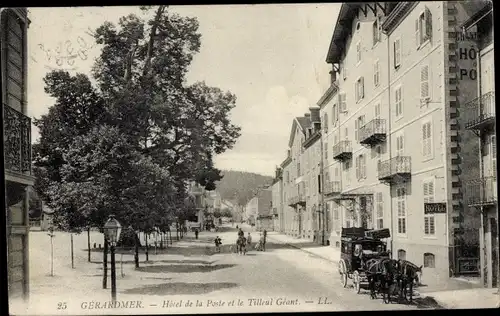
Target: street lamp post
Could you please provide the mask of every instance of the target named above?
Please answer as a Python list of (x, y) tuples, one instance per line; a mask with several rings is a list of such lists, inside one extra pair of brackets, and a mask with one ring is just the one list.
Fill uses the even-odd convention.
[(110, 245), (111, 259), (111, 289), (112, 301), (115, 302), (116, 300), (116, 277), (115, 254), (115, 247), (121, 232), (121, 226), (119, 222), (115, 219), (114, 215), (110, 215), (107, 221), (104, 226), (104, 233), (108, 240)]

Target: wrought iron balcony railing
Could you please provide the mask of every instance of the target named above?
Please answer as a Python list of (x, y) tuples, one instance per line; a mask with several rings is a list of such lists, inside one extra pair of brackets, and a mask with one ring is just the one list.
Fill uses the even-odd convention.
[(5, 166), (6, 170), (17, 173), (31, 175), (31, 118), (5, 104), (3, 105), (4, 114), (4, 144)]
[(378, 180), (386, 182), (392, 182), (398, 178), (403, 178), (403, 180), (411, 177), (411, 156), (397, 156), (390, 159), (381, 162), (378, 173)]
[(373, 145), (385, 141), (386, 137), (386, 123), (385, 119), (374, 119), (369, 122), (360, 128), (359, 133), (359, 142), (362, 144)]
[(289, 198), (288, 201), (288, 205), (293, 207), (297, 205), (305, 205), (306, 201), (306, 197), (305, 194), (301, 193), (297, 195)]
[(469, 102), (465, 105), (466, 119), (465, 128), (472, 130), (482, 130), (495, 125), (495, 91), (490, 91), (475, 99)]
[(341, 192), (341, 185), (340, 181), (330, 181), (325, 183), (324, 193), (325, 195), (338, 194)]
[(351, 142), (347, 140), (343, 140), (345, 141), (340, 141), (340, 142), (333, 146), (333, 157), (334, 159), (344, 161), (342, 160), (350, 159), (352, 156), (352, 149)]
[(466, 184), (466, 201), (469, 206), (482, 206), (491, 205), (497, 203), (497, 180), (496, 176), (491, 176), (489, 177), (485, 177), (468, 181)]

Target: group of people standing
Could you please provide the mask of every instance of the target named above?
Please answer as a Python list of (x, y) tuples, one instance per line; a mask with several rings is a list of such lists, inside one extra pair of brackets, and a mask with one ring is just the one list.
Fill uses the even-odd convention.
[[(241, 247), (241, 246), (245, 247), (245, 252), (246, 250), (247, 246), (249, 250), (252, 249), (252, 237), (250, 232), (249, 231), (246, 238), (244, 235), (244, 231), (240, 228), (238, 228), (238, 233), (237, 246)], [(265, 248), (267, 236), (267, 232), (265, 229), (264, 231), (260, 233), (260, 237), (258, 243), (255, 248), (258, 251), (265, 251)]]

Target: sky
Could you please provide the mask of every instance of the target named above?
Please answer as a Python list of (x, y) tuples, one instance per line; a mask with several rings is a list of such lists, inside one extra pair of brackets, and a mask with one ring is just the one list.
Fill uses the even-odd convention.
[[(237, 96), (237, 103), (231, 114), (231, 121), (242, 127), (242, 134), (233, 148), (215, 158), (215, 165), (218, 169), (247, 171), (272, 176), (276, 167), (285, 159), (293, 117), (301, 116), (314, 106), (329, 86), (329, 71), (332, 67), (324, 61), (340, 7), (338, 4), (296, 4), (173, 6), (169, 8), (183, 16), (197, 17), (200, 25), (201, 41), (201, 51), (194, 57), (187, 79), (187, 84), (203, 80), (209, 85), (218, 87), (225, 91), (229, 90)], [(138, 7), (68, 7), (64, 8), (29, 8), (31, 23), (28, 34), (29, 69), (28, 88), (29, 116), (37, 118), (46, 113), (55, 101), (44, 92), (43, 76), (53, 69), (65, 69), (72, 73), (80, 72), (90, 75), (90, 68), (101, 50), (88, 33), (106, 21), (117, 22), (120, 17), (133, 13), (141, 14)], [(78, 58), (72, 60), (56, 59), (57, 54), (65, 55), (67, 51), (78, 52)], [(38, 131), (33, 126), (33, 141), (39, 137)]]

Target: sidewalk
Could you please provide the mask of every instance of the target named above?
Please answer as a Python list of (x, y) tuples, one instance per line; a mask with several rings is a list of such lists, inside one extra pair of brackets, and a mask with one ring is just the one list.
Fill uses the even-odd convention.
[(488, 308), (499, 308), (500, 298), (497, 288), (477, 288), (473, 289), (458, 290), (434, 292), (426, 292), (421, 294), (422, 298), (428, 297), (433, 299), (446, 309), (465, 309)]
[[(498, 289), (483, 288), (473, 282), (468, 281), (457, 278), (448, 278), (439, 280), (439, 278), (429, 278), (424, 276), (424, 283), (429, 283), (424, 287), (420, 287), (416, 289), (417, 295), (421, 300), (432, 300), (441, 306), (447, 309), (499, 308), (499, 298)], [(268, 239), (280, 243), (285, 244), (315, 256), (331, 262), (337, 264), (340, 258), (340, 250), (331, 246), (320, 246), (309, 241), (292, 237), (276, 232), (268, 232)]]
[(275, 241), (280, 243), (287, 244), (294, 248), (299, 249), (312, 255), (331, 262), (332, 263), (337, 264), (340, 259), (340, 249), (336, 248), (332, 246), (322, 246), (310, 241), (302, 239), (299, 239), (278, 233), (279, 232), (268, 232), (268, 239), (271, 241)]

